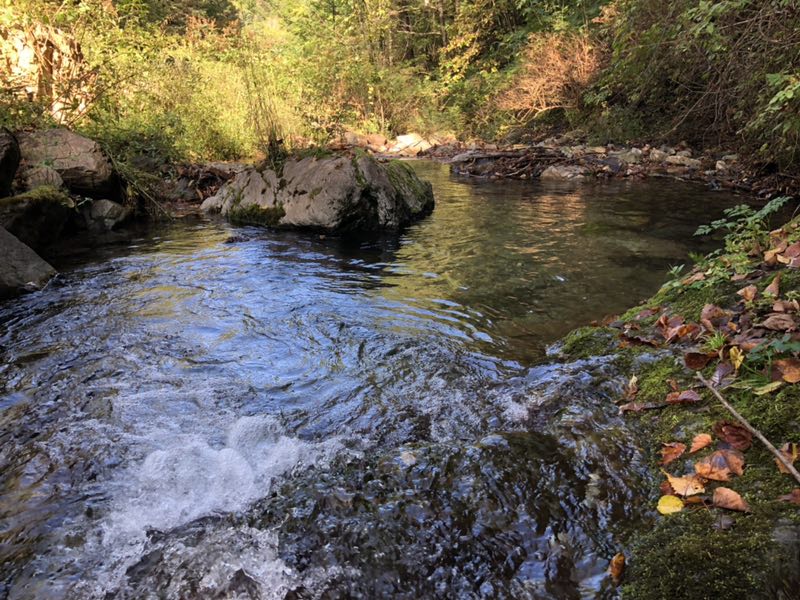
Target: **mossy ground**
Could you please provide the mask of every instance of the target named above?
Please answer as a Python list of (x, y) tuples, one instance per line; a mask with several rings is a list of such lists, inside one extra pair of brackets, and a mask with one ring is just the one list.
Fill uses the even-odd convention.
[[(713, 424), (734, 419), (682, 362), (686, 347), (633, 345), (620, 338), (625, 325), (635, 323), (642, 333), (654, 327), (660, 314), (681, 315), (688, 322), (697, 322), (706, 303), (728, 308), (743, 301), (736, 293), (739, 288), (752, 284), (762, 293), (778, 271), (761, 268), (756, 256), (743, 269), (742, 255), (709, 257), (702, 266), (709, 279), (686, 284), (679, 278), (667, 284), (645, 304), (632, 308), (610, 327), (585, 327), (568, 334), (557, 348), (562, 356), (571, 360), (611, 354), (622, 378), (638, 377), (637, 402), (663, 408), (626, 414), (626, 419), (639, 427), (641, 444), (649, 450), (653, 480), (650, 498), (642, 499), (653, 507), (651, 527), (644, 526), (627, 541), (628, 566), (622, 597), (638, 600), (687, 599), (800, 598), (797, 584), (800, 579), (800, 508), (777, 499), (798, 486), (790, 476), (779, 472), (771, 453), (756, 439), (745, 454), (746, 466), (743, 475), (723, 484), (738, 492), (753, 509), (749, 515), (704, 506), (663, 517), (655, 512), (663, 468), (676, 475), (694, 473), (694, 461), (710, 453), (711, 449), (682, 457), (665, 468), (660, 465), (661, 443), (682, 442), (689, 445), (697, 433), (712, 433)], [(800, 442), (800, 383), (758, 396), (752, 389), (770, 380), (762, 373), (763, 365), (745, 363), (737, 379), (744, 387), (726, 387), (721, 393), (753, 425), (777, 446), (790, 442)], [(704, 400), (697, 404), (664, 406), (664, 400), (672, 388), (672, 380), (682, 389), (696, 388)], [(800, 270), (780, 269), (782, 298), (798, 297)], [(746, 310), (759, 315), (772, 309), (769, 298), (746, 304)], [(776, 532), (788, 529), (792, 544), (778, 543)], [(730, 529), (722, 530), (717, 526), (721, 517), (734, 520)], [(731, 282), (734, 272), (748, 275), (744, 282)], [(702, 372), (707, 379), (712, 377), (717, 361)], [(651, 316), (641, 316), (644, 309), (656, 309)], [(694, 343), (701, 348), (706, 342), (702, 338)]]

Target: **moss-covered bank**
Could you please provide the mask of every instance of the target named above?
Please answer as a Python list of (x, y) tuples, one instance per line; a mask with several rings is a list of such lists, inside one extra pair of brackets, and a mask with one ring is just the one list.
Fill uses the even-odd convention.
[[(634, 308), (607, 325), (581, 328), (567, 335), (554, 350), (566, 361), (597, 355), (612, 356), (622, 378), (637, 377), (635, 401), (654, 409), (626, 413), (626, 418), (638, 424), (641, 446), (649, 450), (653, 477), (650, 496), (640, 501), (652, 505), (651, 522), (645, 523), (625, 543), (628, 566), (622, 589), (623, 598), (642, 600), (683, 599), (800, 598), (800, 506), (778, 500), (798, 485), (789, 475), (778, 472), (773, 455), (756, 440), (747, 451), (744, 474), (722, 484), (738, 492), (752, 508), (752, 513), (732, 512), (703, 503), (688, 506), (678, 514), (663, 516), (655, 512), (665, 471), (678, 475), (694, 473), (694, 462), (705, 453), (685, 454), (667, 467), (661, 466), (661, 443), (681, 442), (689, 446), (697, 433), (711, 433), (715, 423), (733, 418), (698, 382), (694, 372), (685, 365), (684, 354), (690, 350), (719, 355), (701, 372), (710, 380), (718, 364), (731, 360), (729, 353), (740, 341), (735, 332), (707, 331), (685, 342), (667, 343), (656, 335), (662, 315), (683, 317), (687, 323), (700, 323), (704, 307), (711, 305), (742, 315), (736, 327), (752, 322), (758, 326), (779, 298), (791, 302), (799, 298), (800, 271), (781, 264), (765, 264), (763, 257), (770, 247), (790, 245), (800, 239), (800, 223), (797, 219), (771, 235), (764, 226), (727, 237), (725, 250), (701, 259), (692, 274), (676, 277), (645, 303)], [(800, 384), (788, 384), (763, 394), (763, 387), (775, 378), (772, 363), (779, 358), (797, 357), (799, 346), (790, 332), (764, 330), (766, 337), (757, 348), (749, 349), (733, 383), (723, 389), (724, 396), (744, 417), (778, 447), (787, 442), (800, 442)], [(676, 386), (681, 389), (694, 388), (703, 397), (700, 403), (667, 405), (664, 399)], [(769, 295), (765, 289), (780, 274), (779, 295)], [(746, 301), (738, 291), (751, 285), (756, 289), (755, 298)], [(716, 482), (708, 482), (709, 493)]]

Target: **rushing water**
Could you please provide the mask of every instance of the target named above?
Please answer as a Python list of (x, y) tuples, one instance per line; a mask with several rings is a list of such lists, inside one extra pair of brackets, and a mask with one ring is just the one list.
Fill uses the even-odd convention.
[(671, 266), (699, 248), (690, 235), (698, 223), (717, 217), (731, 198), (671, 182), (553, 186), (520, 182), (482, 182), (453, 179), (441, 165), (421, 163), (417, 168), (433, 182), (438, 204), (434, 214), (395, 239), (357, 241), (247, 229), (200, 221), (180, 222), (124, 244), (50, 258), (63, 272), (45, 291), (0, 305), (0, 598), (570, 598), (614, 596), (605, 572), (623, 527), (642, 518), (643, 461), (609, 398), (617, 386), (601, 359), (566, 365), (546, 365), (543, 348), (571, 328), (624, 308), (655, 291)]

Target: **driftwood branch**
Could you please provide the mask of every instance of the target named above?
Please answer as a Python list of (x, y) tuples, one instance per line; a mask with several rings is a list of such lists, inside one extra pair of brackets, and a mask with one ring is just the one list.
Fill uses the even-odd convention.
[(754, 436), (758, 438), (795, 479), (800, 484), (800, 473), (784, 455), (759, 431), (752, 426), (737, 410), (726, 401), (718, 390), (698, 372), (697, 377), (712, 393), (719, 401), (742, 425), (747, 430)]

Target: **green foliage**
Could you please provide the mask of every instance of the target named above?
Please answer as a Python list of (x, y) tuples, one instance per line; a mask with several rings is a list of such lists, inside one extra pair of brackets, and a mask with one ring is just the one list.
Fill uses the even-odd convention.
[(707, 235), (717, 231), (726, 231), (725, 248), (728, 253), (737, 253), (750, 250), (755, 243), (766, 243), (769, 232), (769, 218), (779, 212), (792, 199), (788, 197), (776, 197), (757, 210), (746, 204), (737, 205), (724, 211), (725, 217), (702, 226), (696, 230), (695, 235)]

